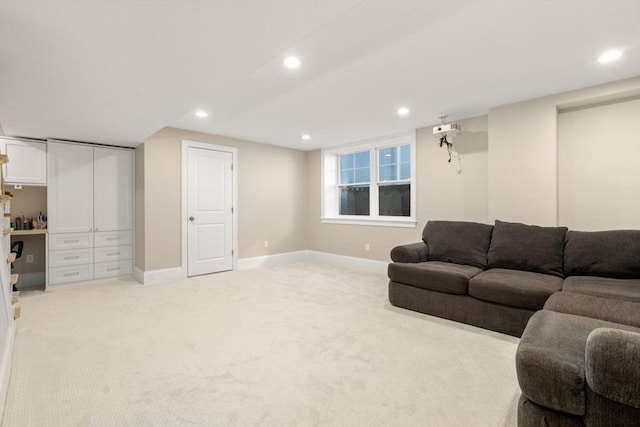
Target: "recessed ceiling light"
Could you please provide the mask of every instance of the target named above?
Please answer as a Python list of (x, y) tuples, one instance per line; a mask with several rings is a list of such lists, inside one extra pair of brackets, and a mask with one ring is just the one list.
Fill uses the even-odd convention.
[(285, 59), (283, 63), (286, 67), (290, 69), (294, 69), (299, 68), (301, 64), (300, 60), (296, 57), (290, 56)]
[(606, 63), (614, 61), (620, 59), (623, 53), (622, 51), (618, 50), (608, 50), (600, 55), (598, 59), (598, 62), (602, 63)]
[(306, 140), (304, 141), (309, 140), (310, 140), (310, 135), (308, 134), (303, 134), (301, 137), (301, 139)]
[(195, 115), (199, 118), (204, 118), (208, 117), (208, 113), (202, 110), (200, 110), (195, 113)]
[(410, 110), (406, 107), (402, 107), (397, 110), (397, 114), (401, 116), (405, 116), (409, 114)]

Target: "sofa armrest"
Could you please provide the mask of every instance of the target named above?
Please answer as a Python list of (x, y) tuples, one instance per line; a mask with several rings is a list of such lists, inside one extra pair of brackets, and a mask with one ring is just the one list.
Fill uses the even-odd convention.
[(419, 243), (408, 244), (395, 247), (391, 250), (391, 257), (392, 261), (396, 262), (413, 263), (424, 262), (428, 260), (428, 245), (424, 242), (417, 242)]
[(585, 370), (587, 382), (590, 388), (597, 393), (611, 400), (635, 407), (640, 409), (640, 333), (609, 328), (597, 328), (589, 334), (586, 345), (586, 359)]

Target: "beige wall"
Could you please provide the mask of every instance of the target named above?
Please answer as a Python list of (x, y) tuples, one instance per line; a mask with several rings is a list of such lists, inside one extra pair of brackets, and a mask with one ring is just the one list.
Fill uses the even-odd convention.
[[(143, 184), (144, 194), (143, 220), (137, 215), (137, 227), (143, 222), (144, 235), (136, 237), (144, 241), (144, 249), (137, 251), (144, 261), (136, 261), (136, 265), (148, 271), (181, 266), (181, 215), (181, 142), (187, 140), (238, 148), (237, 172), (238, 176), (238, 257), (245, 258), (306, 249), (307, 238), (306, 219), (306, 156), (305, 152), (230, 138), (172, 128), (166, 128), (147, 138), (141, 151), (144, 161)], [(268, 248), (263, 247), (265, 240), (269, 242)]]
[[(170, 128), (166, 128), (150, 137), (137, 152), (137, 168), (143, 172), (136, 178), (138, 205), (143, 204), (136, 217), (137, 266), (147, 271), (181, 266), (181, 143), (183, 139), (239, 148), (238, 175), (239, 257), (244, 258), (307, 249), (377, 260), (388, 260), (390, 249), (395, 245), (418, 241), (424, 224), (431, 219), (465, 220), (491, 223), (496, 219), (543, 225), (557, 225), (559, 208), (558, 111), (640, 95), (640, 77), (622, 81), (491, 109), (489, 115), (460, 121), (464, 132), (454, 138), (455, 153), (450, 164), (445, 148), (439, 148), (430, 126), (416, 131), (416, 153), (417, 227), (407, 228), (321, 224), (321, 152), (317, 150), (308, 153), (224, 137)], [(269, 248), (264, 248), (264, 241), (269, 241)], [(370, 250), (365, 252), (365, 244), (369, 244)]]
[[(416, 135), (416, 162), (417, 228), (407, 228), (330, 224), (322, 224), (320, 219), (321, 213), (320, 193), (321, 189), (321, 150), (308, 153), (307, 165), (309, 249), (319, 251), (377, 260), (388, 260), (390, 249), (395, 245), (420, 241), (423, 225), (430, 219), (454, 219), (487, 222), (487, 116), (457, 122), (463, 126), (464, 132), (454, 138), (455, 153), (452, 162), (448, 163), (448, 156), (445, 148), (440, 148), (437, 140), (432, 133), (432, 127), (418, 129)], [(367, 242), (370, 246), (370, 251), (364, 251)]]
[(628, 99), (621, 101), (587, 106), (560, 112), (558, 121), (559, 169), (559, 223), (573, 229), (582, 230), (627, 229), (631, 228), (640, 229), (640, 98)]
[(134, 196), (135, 220), (135, 266), (139, 269), (145, 271), (145, 220), (144, 199), (145, 193), (144, 170), (144, 144), (140, 144), (134, 151), (135, 177), (135, 192)]
[(628, 97), (638, 93), (640, 89), (640, 78), (634, 78), (613, 83), (494, 108), (489, 111), (489, 168), (488, 191), (489, 220), (497, 219), (552, 226), (558, 224), (558, 134), (557, 123), (558, 109), (568, 108)]

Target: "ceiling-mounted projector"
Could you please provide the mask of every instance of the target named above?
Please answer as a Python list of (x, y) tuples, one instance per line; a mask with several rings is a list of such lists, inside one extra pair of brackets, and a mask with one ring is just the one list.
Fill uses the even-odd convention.
[(451, 124), (443, 124), (433, 127), (433, 133), (434, 135), (441, 134), (456, 134), (460, 132), (461, 132), (461, 127), (459, 124), (453, 123), (449, 123)]

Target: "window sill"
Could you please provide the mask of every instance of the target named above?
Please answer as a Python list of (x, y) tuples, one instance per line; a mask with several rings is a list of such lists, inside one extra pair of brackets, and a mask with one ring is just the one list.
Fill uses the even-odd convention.
[(409, 218), (364, 218), (350, 217), (346, 218), (330, 217), (321, 217), (321, 223), (326, 224), (339, 224), (348, 225), (371, 226), (391, 227), (410, 228), (416, 228), (417, 221)]

